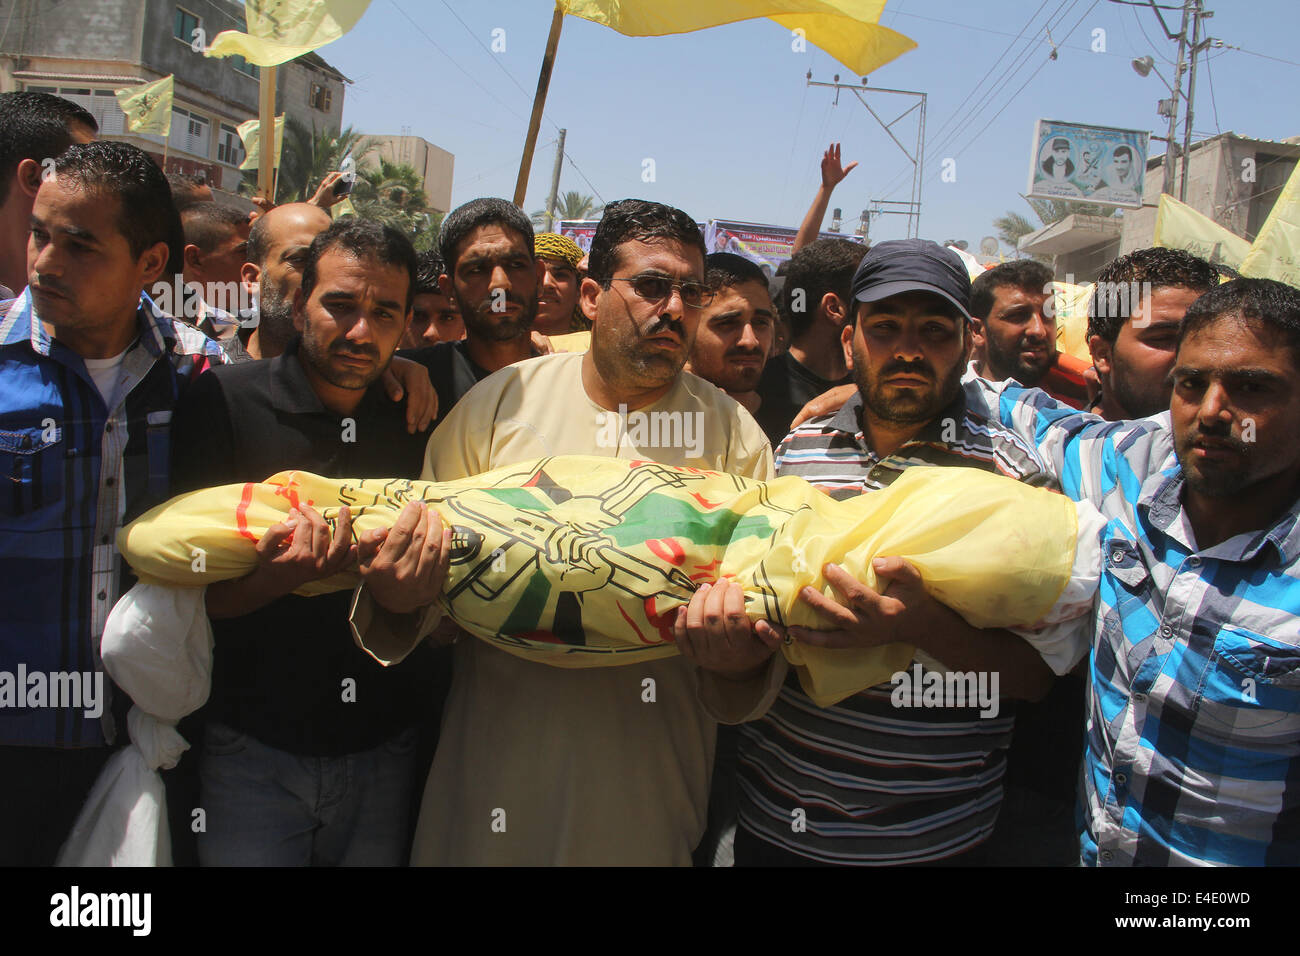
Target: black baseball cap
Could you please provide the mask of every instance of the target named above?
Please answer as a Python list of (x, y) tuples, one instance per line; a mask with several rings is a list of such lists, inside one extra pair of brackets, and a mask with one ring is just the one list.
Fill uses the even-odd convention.
[(852, 298), (859, 302), (874, 302), (908, 291), (927, 291), (941, 296), (956, 307), (969, 319), (970, 279), (964, 263), (956, 253), (932, 241), (915, 238), (880, 242), (872, 246), (856, 270), (852, 284)]

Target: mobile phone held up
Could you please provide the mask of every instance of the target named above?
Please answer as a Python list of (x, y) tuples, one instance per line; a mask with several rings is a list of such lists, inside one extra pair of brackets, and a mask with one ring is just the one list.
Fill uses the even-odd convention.
[(340, 165), (341, 176), (332, 189), (334, 196), (340, 198), (348, 196), (352, 191), (356, 178), (355, 164), (349, 152), (344, 158)]

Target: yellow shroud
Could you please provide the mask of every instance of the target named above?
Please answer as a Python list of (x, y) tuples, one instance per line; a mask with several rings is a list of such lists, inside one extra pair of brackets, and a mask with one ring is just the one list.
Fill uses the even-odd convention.
[[(440, 604), (467, 631), (521, 657), (557, 666), (582, 667), (628, 663), (675, 654), (671, 625), (676, 611), (700, 584), (727, 577), (743, 585), (749, 617), (783, 625), (828, 626), (796, 596), (806, 584), (836, 597), (820, 571), (834, 561), (868, 586), (876, 586), (871, 559), (898, 555), (917, 565), (929, 592), (977, 627), (1028, 627), (1043, 619), (1069, 581), (1076, 548), (1077, 517), (1071, 500), (972, 468), (909, 468), (887, 489), (837, 502), (795, 476), (767, 482), (643, 461), (573, 456), (525, 462), (454, 482), (437, 483), (397, 479), (328, 479), (302, 472), (282, 472), (261, 483), (231, 485), (185, 494), (150, 511), (120, 531), (118, 548), (143, 580), (191, 587), (246, 575), (256, 567), (255, 542), (299, 503), (318, 509), (331, 525), (344, 504), (351, 509), (354, 533), (391, 525), (406, 502), (423, 498), (453, 529), (452, 565)], [(783, 648), (810, 697), (822, 707), (889, 679), (912, 661), (913, 647), (896, 643), (860, 650), (825, 650), (795, 643)], [(352, 571), (304, 588), (304, 594), (354, 587), (360, 576)]]

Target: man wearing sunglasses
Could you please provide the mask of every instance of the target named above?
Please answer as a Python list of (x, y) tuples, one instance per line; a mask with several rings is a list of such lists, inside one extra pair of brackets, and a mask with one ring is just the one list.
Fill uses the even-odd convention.
[[(527, 662), (466, 634), (456, 642), (453, 681), (420, 816), (412, 863), (439, 865), (687, 865), (704, 829), (718, 718), (737, 723), (760, 711), (777, 694), (786, 669), (775, 631), (765, 622), (749, 625), (740, 588), (723, 581), (699, 589), (688, 607), (664, 627), (683, 655), (636, 665), (572, 669)], [(457, 405), (429, 441), (422, 479), (453, 480), (540, 456), (583, 454), (647, 460), (771, 479), (771, 453), (764, 434), (748, 413), (715, 386), (683, 370), (710, 292), (704, 284), (705, 247), (694, 220), (680, 210), (638, 199), (609, 204), (590, 248), (590, 276), (581, 283), (580, 306), (593, 325), (590, 351), (546, 356), (511, 365), (477, 384)], [(385, 560), (369, 566), (353, 618), (360, 643), (382, 662), (398, 662), (438, 623), (432, 574), (400, 576)], [(415, 529), (418, 508), (393, 529)], [(708, 573), (689, 569), (704, 586)]]

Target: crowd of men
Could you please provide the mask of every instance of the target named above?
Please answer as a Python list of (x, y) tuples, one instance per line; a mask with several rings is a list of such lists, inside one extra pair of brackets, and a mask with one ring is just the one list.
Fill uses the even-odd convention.
[[(828, 592), (800, 592), (826, 625), (816, 630), (749, 620), (738, 584), (704, 582), (671, 624), (679, 655), (634, 667), (567, 669), (528, 662), (460, 632), (439, 611), (451, 533), (422, 501), (409, 503), (390, 529), (355, 535), (346, 508), (332, 524), (304, 503), (260, 538), (256, 571), (206, 588), (214, 645), (209, 703), (180, 725), (192, 748), (166, 776), (176, 862), (206, 865), (862, 865), (866, 866), (1300, 864), (1300, 442), (1300, 290), (1272, 281), (1237, 278), (1176, 249), (1140, 249), (1105, 266), (1088, 309), (1092, 386), (1060, 363), (1050, 269), (1030, 260), (1004, 263), (971, 280), (959, 256), (934, 242), (814, 239), (831, 192), (847, 172), (833, 146), (793, 257), (774, 281), (744, 256), (708, 252), (693, 216), (636, 198), (608, 204), (587, 254), (501, 199), (473, 199), (445, 217), (436, 252), (419, 253), (391, 226), (330, 214), (326, 187), (310, 201), (235, 213), (129, 144), (100, 141), (91, 115), (52, 94), (0, 94), (0, 349), (0, 564), (7, 596), (0, 641), (0, 865), (52, 864), (99, 772), (127, 734), (127, 696), (111, 686), (100, 710), (32, 697), (16, 676), (100, 673), (99, 643), (109, 611), (133, 581), (113, 543), (122, 525), (177, 493), (300, 469), (331, 477), (463, 478), (539, 456), (580, 454), (651, 460), (761, 479), (797, 474), (837, 500), (882, 490), (910, 467), (972, 467), (1089, 502), (1104, 516), (1096, 596), (1086, 616), (1053, 626), (1074, 654), (1050, 663), (1017, 630), (977, 629), (929, 594), (916, 567), (892, 555), (876, 558), (877, 590), (827, 564)], [(996, 673), (1004, 706), (900, 707), (886, 682), (826, 708), (813, 704), (778, 651), (783, 641), (835, 649), (911, 643), (919, 669)], [(652, 409), (698, 420), (698, 440), (662, 445), (627, 428), (627, 416)], [(351, 567), (360, 571), (358, 591), (302, 598), (297, 589)]]

